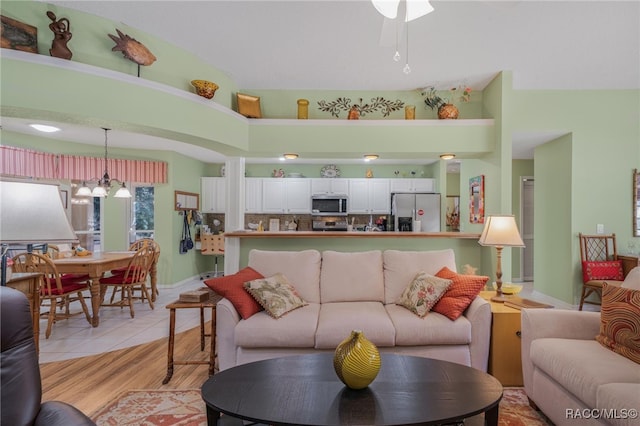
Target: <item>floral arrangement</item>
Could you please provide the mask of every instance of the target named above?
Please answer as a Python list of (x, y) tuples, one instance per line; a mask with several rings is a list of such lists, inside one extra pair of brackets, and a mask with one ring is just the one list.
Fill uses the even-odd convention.
[(451, 104), (456, 102), (456, 99), (462, 102), (470, 102), (472, 88), (465, 85), (460, 85), (449, 89), (450, 96), (445, 98), (440, 96), (434, 86), (430, 86), (420, 90), (420, 95), (425, 97), (424, 101), (426, 106), (436, 110), (446, 104)]
[(358, 116), (364, 116), (367, 114), (380, 110), (385, 118), (392, 112), (400, 109), (404, 107), (404, 103), (400, 100), (391, 101), (387, 100), (382, 97), (378, 97), (372, 98), (370, 103), (362, 104), (363, 100), (361, 97), (358, 104), (352, 104), (351, 98), (343, 98), (341, 97), (336, 100), (329, 102), (324, 100), (318, 101), (319, 110), (331, 113), (331, 116), (338, 117), (341, 111), (349, 111), (353, 110), (357, 111)]

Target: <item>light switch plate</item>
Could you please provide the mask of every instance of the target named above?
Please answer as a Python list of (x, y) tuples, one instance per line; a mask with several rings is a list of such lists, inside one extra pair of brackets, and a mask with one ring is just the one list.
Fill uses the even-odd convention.
[(597, 224), (596, 227), (596, 233), (599, 234), (604, 234), (604, 224)]

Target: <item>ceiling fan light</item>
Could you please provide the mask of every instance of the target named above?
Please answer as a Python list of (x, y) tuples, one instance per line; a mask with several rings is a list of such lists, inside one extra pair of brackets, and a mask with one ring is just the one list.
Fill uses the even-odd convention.
[(376, 10), (385, 17), (389, 19), (394, 19), (397, 17), (397, 13), (400, 0), (371, 0), (372, 3)]
[(408, 22), (417, 19), (430, 13), (435, 9), (431, 6), (428, 0), (406, 0), (406, 9), (407, 7), (406, 16), (406, 22)]

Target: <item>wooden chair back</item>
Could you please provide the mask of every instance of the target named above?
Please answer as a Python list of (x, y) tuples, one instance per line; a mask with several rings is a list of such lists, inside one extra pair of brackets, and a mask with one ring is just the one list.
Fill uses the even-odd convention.
[(154, 254), (146, 245), (138, 249), (130, 261), (123, 276), (123, 282), (132, 284), (139, 283), (145, 283), (151, 267), (154, 258)]
[(137, 251), (142, 248), (146, 248), (153, 253), (153, 261), (156, 263), (160, 255), (160, 246), (154, 239), (150, 238), (144, 238), (134, 241), (129, 247), (129, 251)]
[(64, 293), (61, 278), (55, 265), (49, 257), (43, 254), (23, 252), (25, 253), (20, 253), (13, 257), (13, 271), (18, 272), (39, 272), (44, 274), (45, 278), (42, 283), (44, 287), (42, 293), (45, 295), (52, 295), (52, 288), (57, 288), (58, 295)]
[(617, 256), (616, 241), (615, 233), (611, 234), (606, 234), (588, 235), (579, 233), (581, 260), (590, 262), (599, 261), (605, 261), (618, 260)]

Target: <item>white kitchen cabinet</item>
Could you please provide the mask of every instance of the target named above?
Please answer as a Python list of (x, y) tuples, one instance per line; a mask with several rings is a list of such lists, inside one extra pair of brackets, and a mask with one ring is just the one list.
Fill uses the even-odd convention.
[(262, 213), (262, 197), (263, 191), (262, 184), (263, 178), (245, 178), (245, 213)]
[(364, 179), (349, 179), (349, 193), (348, 209), (350, 214), (390, 214), (390, 184), (389, 179)]
[(311, 185), (309, 179), (286, 178), (282, 179), (272, 178), (274, 179), (263, 179), (262, 208), (263, 213), (286, 213), (311, 214)]
[(225, 213), (226, 205), (226, 181), (224, 177), (201, 177), (201, 213)]
[(349, 188), (349, 179), (343, 178), (312, 178), (311, 181), (311, 194), (348, 194)]
[(435, 180), (430, 178), (399, 178), (397, 179), (390, 179), (391, 192), (434, 192), (435, 184)]

